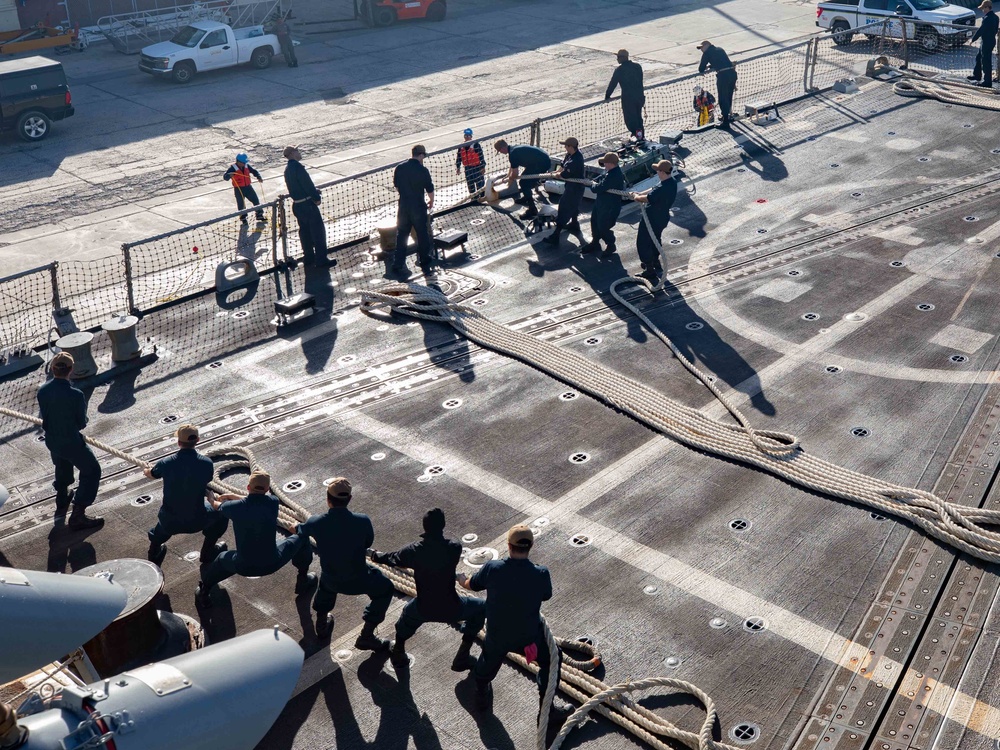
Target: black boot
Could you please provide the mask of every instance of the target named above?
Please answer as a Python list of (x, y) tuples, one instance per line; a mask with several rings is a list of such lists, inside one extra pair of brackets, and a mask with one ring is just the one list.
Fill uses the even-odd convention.
[(228, 545), (224, 542), (211, 543), (206, 540), (203, 544), (200, 553), (200, 564), (206, 565), (212, 562), (220, 554), (228, 550)]
[(489, 710), (492, 700), (493, 693), (491, 683), (491, 681), (483, 680), (476, 678), (476, 691), (475, 704), (477, 709), (481, 711)]
[(317, 637), (322, 640), (328, 639), (332, 633), (334, 625), (334, 617), (328, 612), (317, 612), (316, 617), (316, 626), (315, 628)]
[[(558, 731), (566, 721), (575, 711), (575, 707), (560, 700), (557, 695), (553, 697), (553, 702), (549, 711), (549, 728), (550, 732), (554, 730)], [(536, 714), (536, 727), (540, 722), (543, 696), (539, 696), (539, 708)]]
[(64, 517), (66, 514), (75, 495), (75, 491), (71, 489), (57, 492), (56, 497), (56, 504), (55, 517)]
[(206, 609), (212, 607), (212, 602), (209, 591), (203, 581), (199, 581), (195, 594), (196, 607), (203, 609)]
[(303, 595), (312, 592), (318, 584), (318, 577), (313, 573), (300, 571), (297, 576), (294, 592), (297, 595)]
[(476, 659), (473, 658), (470, 653), (473, 641), (468, 641), (463, 639), (459, 649), (455, 656), (451, 665), (451, 671), (462, 672), (471, 670), (476, 665)]
[(393, 643), (390, 652), (390, 662), (396, 666), (407, 666), (409, 663), (409, 658), (405, 650), (405, 639), (397, 639)]
[(530, 207), (523, 211), (517, 217), (523, 220), (530, 219), (538, 216), (537, 208), (533, 207)]
[(358, 650), (367, 650), (379, 652), (388, 650), (390, 647), (390, 641), (378, 637), (376, 631), (377, 625), (366, 622), (354, 645)]
[(78, 530), (95, 529), (103, 527), (104, 523), (104, 518), (97, 516), (86, 516), (86, 508), (79, 508), (75, 506), (69, 520), (68, 525), (71, 529)]
[(594, 240), (582, 246), (580, 250), (581, 255), (596, 253), (600, 250), (600, 245), (599, 241)]
[(158, 566), (161, 566), (165, 558), (167, 551), (165, 545), (151, 543), (147, 555), (148, 560)]
[(557, 227), (550, 235), (541, 241), (542, 243), (549, 244), (556, 246), (560, 245), (560, 237), (561, 229)]

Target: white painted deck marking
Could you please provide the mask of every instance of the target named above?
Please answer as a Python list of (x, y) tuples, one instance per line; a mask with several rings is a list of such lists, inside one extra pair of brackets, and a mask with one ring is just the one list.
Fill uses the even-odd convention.
[(786, 278), (777, 278), (769, 281), (754, 289), (752, 293), (756, 296), (766, 297), (777, 301), (786, 303), (795, 299), (811, 289), (812, 285), (799, 282), (796, 282)]
[(923, 238), (916, 236), (914, 228), (910, 225), (904, 225), (871, 234), (874, 237), (899, 243), (911, 246), (918, 246), (924, 242)]
[(993, 339), (993, 334), (977, 331), (952, 324), (949, 324), (930, 339), (929, 343), (943, 347), (960, 351), (969, 354), (973, 354)]

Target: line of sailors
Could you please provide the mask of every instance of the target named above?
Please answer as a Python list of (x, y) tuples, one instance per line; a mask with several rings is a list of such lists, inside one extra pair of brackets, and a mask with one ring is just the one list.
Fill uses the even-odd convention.
[[(649, 190), (630, 193), (632, 200), (644, 205), (649, 227), (644, 219), (638, 224), (637, 249), (643, 271), (639, 274), (655, 284), (662, 275), (663, 270), (658, 249), (662, 234), (669, 222), (671, 209), (677, 197), (677, 184), (673, 176), (673, 163), (669, 160), (661, 160), (652, 165), (660, 182)], [(617, 152), (608, 152), (598, 162), (606, 171), (590, 183), (595, 199), (590, 218), (591, 240), (580, 247), (581, 254), (602, 253), (610, 256), (618, 251), (614, 229), (622, 209), (622, 194), (626, 188), (625, 176)], [(565, 148), (565, 155), (555, 177), (566, 180), (564, 194), (560, 197), (554, 230), (541, 242), (559, 247), (563, 230), (583, 239), (578, 217), (587, 184), (573, 181), (584, 179), (584, 161), (577, 138), (569, 137), (560, 142)], [(527, 206), (520, 218), (531, 218), (539, 214), (532, 192), (541, 182), (536, 178), (519, 179), (520, 174), (542, 174), (551, 171), (551, 160), (547, 152), (537, 147), (525, 145), (511, 146), (501, 139), (495, 145), (497, 151), (508, 156), (510, 166), (508, 182), (518, 181), (520, 196), (516, 201)]]
[[(411, 275), (406, 263), (410, 232), (415, 233), (420, 270), (427, 276), (435, 264), (429, 218), (434, 202), (434, 183), (424, 162), (427, 152), (423, 145), (413, 146), (410, 159), (395, 168), (393, 182), (398, 194), (396, 248), (388, 276), (405, 280)], [(655, 284), (664, 272), (657, 247), (663, 231), (669, 223), (669, 212), (676, 198), (677, 188), (671, 161), (664, 160), (652, 165), (661, 182), (649, 190), (634, 194), (632, 199), (644, 205), (648, 219), (640, 223), (637, 244), (642, 270), (641, 275)], [(579, 248), (582, 254), (617, 252), (614, 230), (622, 208), (621, 196), (612, 191), (625, 191), (626, 184), (618, 153), (608, 152), (598, 163), (607, 170), (590, 187), (597, 197), (591, 214), (591, 240)], [(515, 201), (526, 208), (518, 216), (529, 221), (540, 214), (533, 194), (542, 181), (538, 178), (520, 176), (549, 174), (551, 167), (550, 155), (543, 149), (528, 145), (512, 145), (502, 138), (494, 143), (496, 151), (508, 158), (507, 184), (517, 181), (520, 193)], [(621, 86), (621, 103), (626, 126), (639, 142), (644, 139), (643, 109), (645, 102), (642, 69), (623, 48), (616, 54), (619, 63), (606, 90), (605, 101)], [(731, 110), (737, 75), (726, 51), (705, 40), (697, 48), (702, 51), (699, 73), (716, 72), (722, 127), (728, 127), (732, 119)], [(542, 242), (558, 246), (563, 229), (583, 239), (578, 217), (586, 187), (584, 183), (567, 181), (559, 203), (554, 232)], [(456, 153), (456, 175), (464, 168), (469, 195), (477, 196), (484, 189), (486, 164), (481, 144), (475, 140), (471, 128), (463, 132), (464, 143)], [(584, 180), (584, 162), (577, 137), (570, 137), (560, 142), (567, 151), (556, 177), (565, 180)], [(697, 86), (693, 108), (699, 113), (699, 124), (706, 124), (714, 118), (715, 97)]]
[[(245, 493), (215, 495), (208, 487), (214, 476), (214, 461), (197, 450), (201, 435), (197, 425), (185, 424), (176, 429), (177, 451), (145, 470), (146, 478), (163, 480), (163, 498), (155, 526), (148, 531), (148, 560), (161, 566), (167, 554), (167, 543), (176, 535), (201, 534), (201, 576), (194, 596), (200, 610), (212, 607), (215, 588), (231, 576), (258, 577), (273, 574), (290, 562), (296, 569), (295, 596), (313, 595), (316, 637), (327, 640), (334, 629), (333, 611), (339, 595), (366, 596), (369, 600), (355, 648), (386, 652), (397, 667), (409, 664), (405, 644), (425, 622), (443, 622), (459, 627), (463, 638), (450, 667), (457, 672), (474, 671), (478, 707), (488, 709), (492, 693), (491, 684), (508, 652), (516, 652), (539, 664), (539, 696), (544, 695), (551, 657), (547, 650), (540, 619), (540, 604), (553, 596), (549, 570), (528, 560), (535, 535), (526, 525), (516, 525), (507, 532), (508, 558), (490, 561), (470, 576), (455, 574), (462, 555), (462, 545), (444, 536), (445, 516), (437, 507), (424, 514), (421, 540), (388, 554), (371, 549), (376, 536), (369, 516), (348, 509), (353, 492), (348, 478), (332, 479), (326, 488), (327, 511), (300, 523), (287, 523), (287, 536), (277, 539), (280, 501), (271, 491), (271, 477), (261, 470), (251, 474)], [(75, 362), (68, 352), (55, 355), (50, 366), (54, 378), (39, 389), (38, 399), (47, 445), (56, 468), (57, 516), (63, 518), (71, 502), (74, 508), (68, 525), (77, 530), (103, 527), (103, 519), (85, 514), (94, 500), (101, 475), (100, 465), (80, 432), (87, 424), (85, 395), (68, 380)], [(366, 562), (366, 555), (378, 564), (413, 569), (418, 596), (405, 605), (395, 627), (395, 643), (378, 637), (377, 628), (384, 620), (395, 589), (387, 576)], [(479, 659), (473, 659), (470, 651), (485, 623), (486, 633)], [(487, 591), (487, 599), (458, 596), (456, 584), (471, 592)], [(314, 558), (313, 545), (320, 560), (321, 576), (309, 571)], [(221, 540), (232, 523), (235, 550)], [(74, 466), (81, 474), (75, 495), (71, 490)]]
[[(390, 265), (390, 276), (403, 279), (410, 277), (406, 262), (409, 234), (415, 233), (419, 266), (426, 275), (435, 265), (429, 216), (434, 204), (434, 183), (424, 163), (427, 152), (424, 146), (418, 145), (411, 150), (411, 158), (396, 167), (393, 174), (393, 184), (398, 193), (396, 250)], [(327, 263), (327, 242), (325, 225), (319, 208), (321, 196), (301, 161), (301, 153), (297, 144), (284, 148), (283, 155), (287, 160), (284, 177), (298, 226), (300, 244), (306, 265), (320, 265)], [(645, 102), (642, 66), (630, 59), (628, 51), (624, 49), (617, 52), (618, 65), (605, 92), (606, 102), (620, 86), (622, 112), (628, 130), (640, 141), (644, 139), (643, 109)], [(593, 239), (584, 247), (583, 252), (598, 252), (602, 241), (606, 246), (605, 252), (615, 252), (613, 228), (621, 206), (608, 195), (601, 199), (601, 193), (614, 189), (625, 189), (620, 170), (615, 171), (617, 155), (608, 155), (609, 171), (593, 188), (599, 197), (592, 219)], [(716, 72), (722, 126), (727, 128), (732, 120), (732, 101), (737, 79), (736, 71), (726, 52), (707, 40), (697, 46), (702, 53), (698, 73)], [(469, 194), (476, 195), (485, 188), (486, 161), (481, 144), (474, 139), (472, 130), (468, 128), (462, 133), (464, 141), (456, 153), (456, 175), (464, 169)], [(516, 169), (525, 169), (527, 173), (547, 173), (551, 166), (547, 153), (530, 146), (509, 146), (502, 140), (495, 144), (498, 151), (508, 156), (511, 168), (509, 179), (514, 179)], [(250, 166), (246, 155), (241, 153), (223, 177), (232, 182), (239, 210), (243, 210), (245, 198), (255, 205), (260, 204), (251, 184), (251, 177), (261, 181), (260, 174)], [(560, 208), (557, 230), (566, 229), (579, 234), (578, 214), (584, 188), (568, 184)], [(518, 201), (527, 207), (522, 218), (532, 218), (538, 214), (532, 194), (538, 180), (520, 180), (521, 195)], [(695, 108), (700, 114), (715, 102), (711, 93), (696, 91)], [(582, 159), (562, 166), (566, 177), (582, 178)], [(657, 260), (643, 260), (645, 272), (660, 273)], [(659, 212), (659, 194), (647, 203), (651, 212)], [(579, 153), (576, 138), (562, 142), (576, 144), (568, 155)], [(558, 243), (558, 231), (551, 242)]]
[[(285, 526), (289, 536), (277, 539), (280, 500), (271, 492), (271, 478), (260, 470), (250, 476), (245, 494), (214, 495), (208, 488), (214, 469), (212, 460), (198, 451), (199, 427), (187, 423), (176, 430), (178, 452), (157, 462), (145, 475), (163, 481), (163, 500), (155, 525), (149, 532), (148, 559), (160, 566), (167, 555), (166, 543), (175, 535), (202, 533), (201, 580), (195, 593), (198, 608), (211, 608), (214, 588), (230, 576), (268, 576), (290, 563), (298, 570), (294, 591), (297, 596), (312, 595), (317, 638), (330, 638), (334, 627), (333, 611), (339, 595), (365, 596), (370, 600), (363, 613), (363, 628), (354, 644), (357, 649), (388, 652), (394, 666), (408, 666), (405, 644), (425, 622), (442, 622), (458, 627), (463, 636), (450, 668), (458, 673), (472, 670), (476, 683), (477, 705), (484, 710), (490, 705), (491, 684), (508, 652), (519, 652), (539, 664), (539, 695), (544, 695), (550, 661), (540, 621), (540, 604), (553, 596), (549, 570), (529, 560), (534, 537), (528, 526), (516, 525), (507, 532), (508, 557), (489, 562), (470, 576), (455, 573), (462, 557), (462, 544), (444, 536), (445, 515), (438, 507), (424, 514), (421, 540), (393, 552), (373, 551), (374, 529), (369, 516), (349, 510), (353, 492), (349, 479), (335, 477), (326, 488), (327, 512)], [(379, 565), (413, 569), (418, 595), (405, 605), (395, 625), (395, 642), (379, 638), (376, 628), (384, 621), (395, 588), (387, 576), (366, 561), (366, 555)], [(470, 654), (476, 638), (485, 625), (486, 634), (478, 660)], [(230, 550), (220, 540), (232, 523), (236, 549)], [(456, 583), (470, 592), (486, 591), (486, 600), (457, 594)], [(315, 553), (320, 558), (320, 577), (309, 571)]]

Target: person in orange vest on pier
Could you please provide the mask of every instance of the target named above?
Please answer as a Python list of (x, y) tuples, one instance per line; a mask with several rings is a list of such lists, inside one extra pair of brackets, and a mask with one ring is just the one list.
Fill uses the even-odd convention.
[[(245, 201), (249, 200), (254, 206), (260, 206), (260, 201), (252, 185), (252, 178), (256, 178), (259, 183), (264, 182), (259, 172), (248, 164), (248, 155), (241, 153), (237, 155), (235, 163), (230, 166), (224, 175), (224, 179), (232, 182), (238, 210), (242, 211), (245, 207)], [(265, 222), (264, 212), (259, 209), (256, 213), (256, 218), (259, 223)], [(245, 214), (239, 218), (245, 226), (248, 222)]]
[(475, 194), (483, 189), (485, 185), (485, 157), (480, 143), (473, 140), (473, 129), (467, 128), (463, 133), (465, 143), (459, 147), (456, 160), (456, 174), (460, 174), (461, 168), (465, 166), (465, 174), (469, 195)]

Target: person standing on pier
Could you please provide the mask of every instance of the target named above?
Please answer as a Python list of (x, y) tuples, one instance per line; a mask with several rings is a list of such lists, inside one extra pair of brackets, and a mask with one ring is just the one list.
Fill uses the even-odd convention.
[(481, 145), (478, 141), (473, 140), (473, 132), (471, 128), (466, 128), (463, 133), (464, 144), (459, 147), (456, 159), (456, 175), (460, 173), (463, 165), (469, 194), (474, 195), (485, 187), (485, 173), (486, 161)]
[(700, 86), (694, 86), (693, 108), (697, 115), (697, 126), (701, 127), (714, 122), (715, 116), (714, 112), (716, 100), (714, 96)]
[[(53, 486), (56, 491), (56, 518), (64, 517), (72, 502), (73, 508), (68, 524), (71, 529), (78, 530), (101, 528), (105, 520), (97, 516), (86, 516), (86, 509), (95, 501), (102, 473), (100, 465), (81, 432), (88, 423), (86, 398), (81, 390), (74, 387), (69, 381), (75, 364), (72, 354), (61, 352), (54, 356), (50, 364), (52, 379), (40, 388), (37, 395), (45, 442), (55, 469)], [(69, 488), (74, 480), (74, 467), (79, 471), (79, 483), (75, 492)]]
[(288, 67), (298, 67), (298, 64), (294, 49), (294, 43), (291, 37), (290, 31), (286, 21), (286, 15), (281, 15), (277, 20), (274, 28), (274, 32), (278, 39), (285, 60)]
[[(253, 206), (260, 206), (260, 201), (252, 185), (252, 178), (256, 179), (259, 184), (263, 182), (262, 177), (258, 171), (249, 165), (248, 156), (241, 152), (236, 158), (235, 163), (230, 166), (224, 175), (224, 179), (231, 182), (239, 211), (243, 211), (245, 207), (245, 200), (249, 200)], [(256, 210), (256, 218), (258, 222), (263, 223), (265, 218), (262, 210)], [(240, 220), (243, 225), (248, 224), (246, 215), (241, 215)]]

